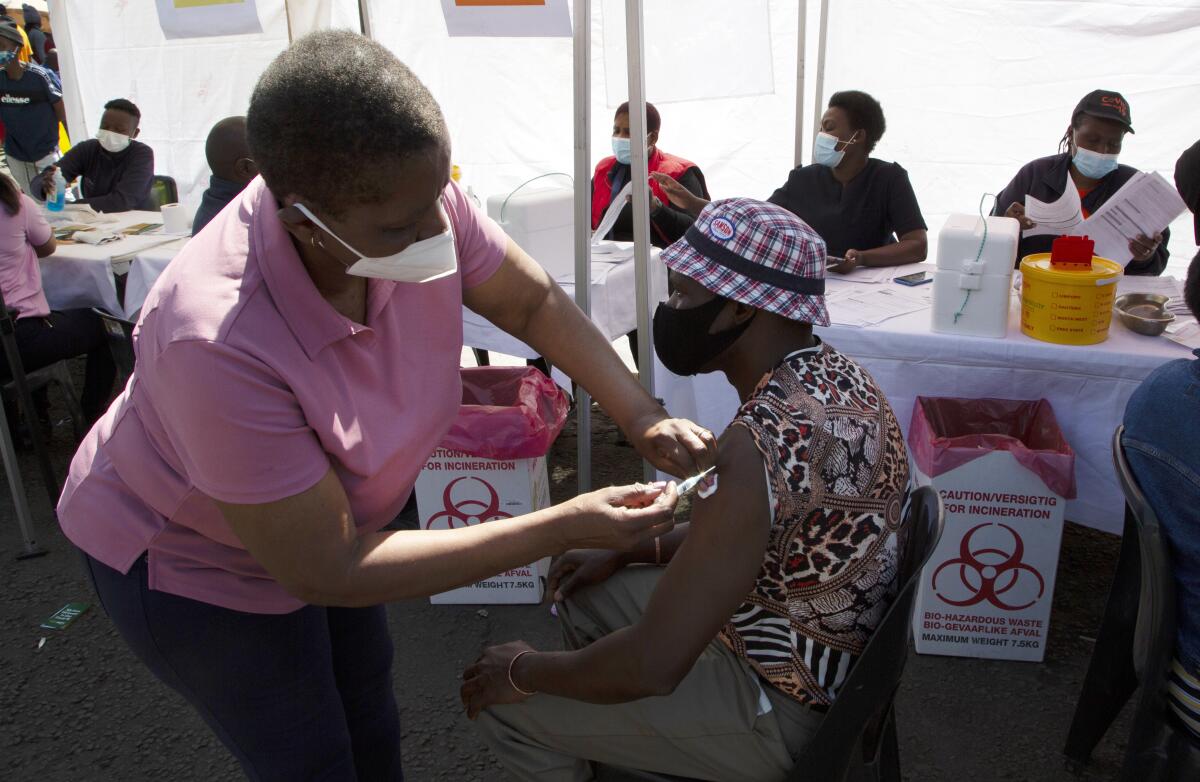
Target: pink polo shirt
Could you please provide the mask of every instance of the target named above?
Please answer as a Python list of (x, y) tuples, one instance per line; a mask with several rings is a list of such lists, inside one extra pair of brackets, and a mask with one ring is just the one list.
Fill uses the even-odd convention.
[(16, 215), (10, 215), (4, 206), (0, 204), (0, 286), (6, 305), (18, 309), (20, 318), (48, 316), (50, 311), (43, 289), (39, 263), (34, 248), (48, 242), (53, 232), (42, 214), (41, 207), (27, 195), (20, 194), (20, 209)]
[(232, 609), (258, 613), (287, 613), (304, 605), (280, 587), (242, 546), (212, 500), (252, 505), (283, 499), (312, 487), (332, 465), (345, 489), (360, 533), (380, 530), (404, 507), (423, 463), (447, 431), (459, 408), (462, 291), (485, 282), (502, 263), (507, 238), (495, 223), (479, 213), (452, 182), (442, 199), (454, 232), (460, 273), (422, 285), (369, 280), (366, 325), (347, 320), (320, 296), (276, 214), (279, 205), (259, 178), (173, 261), (148, 295), (135, 336), (136, 370), (123, 394), (90, 432), (74, 458), (58, 510), (65, 536), (93, 557), (122, 572), (148, 551), (149, 587)]

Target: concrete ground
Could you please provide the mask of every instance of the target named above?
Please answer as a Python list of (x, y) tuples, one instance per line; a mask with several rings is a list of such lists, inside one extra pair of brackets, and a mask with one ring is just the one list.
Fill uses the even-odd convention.
[[(243, 778), (235, 762), (178, 695), (159, 683), (133, 657), (95, 602), (73, 551), (57, 529), (31, 453), (21, 453), (21, 464), (45, 557), (16, 561), (20, 540), (8, 491), (0, 488), (0, 696), (0, 779), (76, 782), (82, 780), (233, 780)], [(1037, 664), (911, 655), (897, 705), (902, 766), (906, 780), (1115, 780), (1125, 739), (1129, 708), (1098, 749), (1091, 765), (1080, 778), (1067, 774), (1060, 751), (1091, 650), (1120, 543), (1115, 537), (1068, 524), (1065, 533), (1046, 662)], [(503, 780), (507, 778), (479, 742), (457, 699), (459, 675), (485, 645), (521, 638), (541, 648), (556, 648), (559, 635), (545, 606), (432, 606), (422, 599), (388, 607), (396, 654), (394, 687), (402, 712), (405, 767), (410, 780)], [(641, 468), (631, 449), (619, 444), (616, 429), (599, 415), (594, 436), (595, 485), (637, 480)], [(550, 454), (552, 492), (556, 502), (573, 495), (575, 484), (575, 432), (570, 423)], [(91, 601), (94, 607), (63, 631), (42, 630), (37, 625), (70, 601)], [(54, 456), (61, 476), (73, 449), (68, 427), (59, 424), (53, 435)]]

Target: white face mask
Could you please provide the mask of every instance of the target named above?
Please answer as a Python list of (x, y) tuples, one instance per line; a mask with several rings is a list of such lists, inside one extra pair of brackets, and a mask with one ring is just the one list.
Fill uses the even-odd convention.
[(114, 154), (124, 151), (131, 143), (131, 137), (126, 135), (106, 130), (99, 130), (97, 133), (97, 139), (102, 147), (107, 151)]
[(398, 253), (387, 256), (374, 258), (363, 255), (335, 234), (304, 205), (297, 202), (296, 208), (360, 259), (347, 267), (347, 274), (406, 283), (426, 283), (454, 274), (458, 268), (455, 240), (449, 221), (440, 203), (438, 208), (441, 218), (447, 229), (436, 236), (415, 242)]

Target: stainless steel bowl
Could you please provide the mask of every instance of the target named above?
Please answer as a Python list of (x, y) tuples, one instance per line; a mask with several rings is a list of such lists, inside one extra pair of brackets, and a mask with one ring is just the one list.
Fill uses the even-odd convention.
[(1152, 336), (1160, 335), (1176, 317), (1165, 308), (1169, 298), (1160, 294), (1140, 293), (1129, 293), (1117, 297), (1114, 303), (1114, 312), (1121, 323), (1131, 330), (1143, 335)]

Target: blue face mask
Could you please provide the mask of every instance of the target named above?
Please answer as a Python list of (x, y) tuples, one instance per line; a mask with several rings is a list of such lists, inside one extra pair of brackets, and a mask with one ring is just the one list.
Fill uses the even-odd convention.
[(6, 65), (16, 57), (16, 52), (10, 50), (1, 52), (0, 53), (0, 68)]
[[(818, 133), (814, 143), (813, 158), (813, 163), (835, 169), (844, 159), (846, 148), (840, 150), (836, 148), (841, 142), (838, 136), (822, 131)], [(846, 142), (846, 147), (855, 142), (857, 132)]]
[(1098, 180), (1118, 169), (1118, 154), (1102, 154), (1076, 145), (1075, 152), (1073, 158), (1073, 163), (1080, 174), (1090, 179)]
[(624, 138), (612, 137), (612, 146), (613, 152), (617, 160), (620, 164), (627, 165), (631, 165), (631, 143), (629, 138)]

